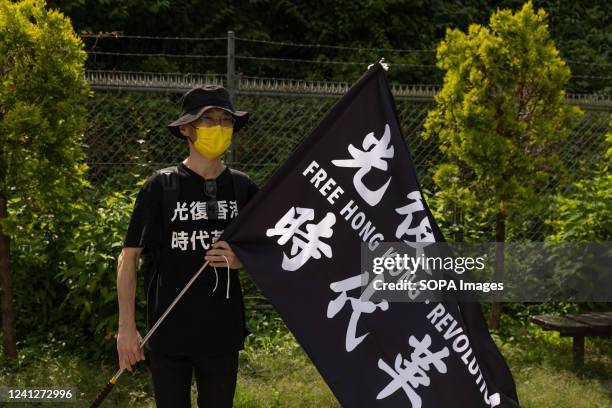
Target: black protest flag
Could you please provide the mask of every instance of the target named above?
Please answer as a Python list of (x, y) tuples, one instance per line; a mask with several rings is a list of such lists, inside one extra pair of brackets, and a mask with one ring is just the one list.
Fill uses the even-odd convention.
[(308, 354), (343, 407), (518, 407), (514, 383), (508, 367), (490, 337), (478, 304), (389, 302), (371, 300), (366, 291), (361, 295), (362, 281), (370, 278), (369, 272), (361, 270), (360, 257), (361, 245), (372, 251), (383, 241), (425, 242), (444, 241), (422, 196), (413, 164), (401, 131), (385, 72), (380, 64), (374, 64), (337, 103), (241, 212), (220, 238), (228, 242), (262, 291), (273, 305)]

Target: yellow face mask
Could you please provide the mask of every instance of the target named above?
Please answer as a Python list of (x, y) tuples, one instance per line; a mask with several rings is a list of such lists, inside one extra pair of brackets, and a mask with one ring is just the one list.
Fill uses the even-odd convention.
[(211, 127), (195, 127), (197, 137), (194, 146), (197, 151), (204, 156), (210, 159), (218, 157), (224, 152), (225, 152), (230, 145), (232, 140), (233, 128), (218, 125)]

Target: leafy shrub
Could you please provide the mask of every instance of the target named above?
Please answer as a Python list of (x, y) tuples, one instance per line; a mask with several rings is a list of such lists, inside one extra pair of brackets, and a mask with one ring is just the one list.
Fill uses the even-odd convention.
[[(17, 229), (13, 239), (13, 268), (15, 272), (15, 293), (18, 331), (21, 339), (46, 338), (48, 331), (75, 347), (93, 341), (87, 350), (95, 355), (115, 349), (113, 335), (117, 325), (116, 262), (127, 228), (136, 191), (128, 193), (89, 190), (90, 196), (67, 203), (63, 212), (58, 216), (35, 215)], [(142, 308), (144, 304), (142, 283), (137, 292), (138, 307)], [(15, 212), (19, 214), (19, 201), (14, 199), (11, 203)], [(138, 323), (143, 324), (143, 318)]]

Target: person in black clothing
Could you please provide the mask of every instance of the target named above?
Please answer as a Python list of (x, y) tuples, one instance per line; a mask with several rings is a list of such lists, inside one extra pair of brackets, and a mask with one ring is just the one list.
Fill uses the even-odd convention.
[[(245, 325), (244, 306), (238, 273), (242, 265), (227, 242), (217, 240), (224, 229), (258, 190), (256, 184), (245, 174), (225, 166), (220, 157), (230, 145), (234, 132), (242, 128), (248, 119), (249, 113), (234, 110), (226, 89), (218, 86), (203, 86), (191, 90), (182, 97), (182, 116), (167, 127), (172, 134), (189, 144), (189, 156), (175, 167), (159, 170), (147, 179), (137, 196), (122, 251), (118, 260), (117, 280), (119, 311), (119, 327), (117, 338), (119, 366), (129, 370), (146, 355), (152, 375), (157, 407), (191, 407), (190, 390), (194, 372), (198, 393), (198, 407), (231, 407), (235, 390), (239, 350), (243, 349), (245, 337), (250, 333)], [(205, 262), (210, 263), (147, 342), (144, 350), (139, 348), (140, 335), (135, 322), (136, 270), (141, 253), (143, 257), (144, 285), (147, 303), (147, 325), (149, 330), (189, 280)]]

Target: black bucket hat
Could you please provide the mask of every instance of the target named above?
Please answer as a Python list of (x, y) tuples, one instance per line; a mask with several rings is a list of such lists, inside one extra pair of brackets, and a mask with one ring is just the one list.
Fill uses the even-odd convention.
[(217, 108), (222, 109), (232, 114), (235, 119), (234, 132), (237, 131), (245, 125), (249, 117), (249, 113), (244, 111), (238, 111), (234, 110), (229, 94), (223, 86), (215, 85), (205, 85), (196, 87), (185, 93), (181, 99), (181, 116), (176, 120), (167, 126), (170, 132), (174, 135), (180, 138), (186, 137), (179, 131), (179, 126), (188, 124), (196, 120), (207, 110), (213, 108)]

